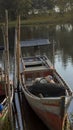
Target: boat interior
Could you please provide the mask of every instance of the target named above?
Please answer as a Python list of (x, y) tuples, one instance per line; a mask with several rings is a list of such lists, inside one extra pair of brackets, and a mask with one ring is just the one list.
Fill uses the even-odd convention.
[(24, 72), (25, 74), (25, 81), (28, 87), (30, 83), (31, 84), (32, 83), (33, 85), (33, 81), (34, 82), (36, 78), (47, 77), (45, 76), (51, 75), (52, 76), (54, 81), (57, 83), (59, 83), (59, 82), (53, 74), (53, 70), (49, 69), (43, 70), (45, 69), (40, 69), (40, 67), (38, 71), (38, 69), (33, 69), (35, 70), (30, 69), (30, 71), (26, 71)]
[(23, 59), (25, 64), (25, 71), (24, 69), (25, 77), (25, 81), (27, 82), (36, 80), (35, 79), (35, 78), (40, 77), (44, 77), (50, 74), (54, 75), (53, 74), (53, 69), (49, 69), (51, 68), (49, 67), (42, 61), (41, 61), (39, 57), (35, 57), (35, 59), (33, 58), (27, 58)]
[(55, 97), (66, 96), (66, 92), (64, 87), (63, 86), (59, 84), (47, 83), (36, 83), (34, 84), (28, 88), (28, 91), (34, 95), (40, 97), (41, 94), (42, 96), (43, 97)]
[[(27, 88), (30, 93), (34, 94), (34, 95), (39, 97), (40, 93), (43, 97), (53, 97), (66, 96), (66, 89), (64, 85), (59, 76), (55, 74), (55, 69), (50, 67), (48, 64), (46, 64), (45, 60), (40, 60), (43, 58), (36, 57), (35, 59), (33, 58), (29, 58), (27, 59), (26, 57), (25, 62), (25, 71), (24, 69), (25, 83)], [(47, 76), (50, 75), (52, 76), (55, 83), (54, 84), (52, 83), (45, 83), (41, 84), (40, 82), (36, 82), (34, 81), (38, 78), (46, 77)]]

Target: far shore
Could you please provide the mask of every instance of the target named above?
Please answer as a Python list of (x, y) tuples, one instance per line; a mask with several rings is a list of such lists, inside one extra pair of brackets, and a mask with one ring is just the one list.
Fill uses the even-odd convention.
[[(50, 15), (46, 14), (42, 15), (34, 15), (30, 17), (27, 17), (27, 18), (23, 20), (21, 18), (21, 25), (27, 26), (28, 25), (32, 25), (30, 26), (35, 25), (48, 24), (62, 24), (69, 23), (73, 24), (73, 15), (71, 13), (68, 13), (64, 14), (60, 15), (62, 14), (56, 14)], [(14, 21), (9, 20), (9, 27), (15, 27), (16, 25), (16, 20)], [(4, 25), (2, 24), (4, 23), (0, 23), (0, 26)]]

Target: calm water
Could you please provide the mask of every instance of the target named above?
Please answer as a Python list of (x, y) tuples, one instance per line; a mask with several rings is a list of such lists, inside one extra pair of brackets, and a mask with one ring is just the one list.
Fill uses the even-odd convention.
[[(46, 45), (33, 47), (26, 47), (22, 48), (22, 55), (25, 56), (29, 56), (41, 54), (41, 55), (46, 54), (51, 61), (52, 63), (59, 73), (63, 78), (66, 82), (72, 89), (73, 91), (73, 26), (69, 24), (66, 24), (64, 25), (48, 26), (50, 25), (33, 26), (34, 27), (29, 26), (25, 27), (21, 27), (21, 41), (27, 40), (38, 39), (45, 39), (45, 38), (49, 40), (50, 41), (50, 45)], [(10, 73), (12, 78), (13, 67), (14, 52), (14, 28), (10, 28), (12, 29), (9, 29), (9, 39), (10, 55)], [(71, 102), (68, 110), (69, 116), (71, 119), (70, 115), (73, 115), (70, 113), (73, 113), (73, 99)], [(3, 45), (3, 38), (1, 28), (0, 31), (0, 45)], [(0, 66), (4, 66), (2, 65), (3, 56), (2, 58), (2, 54), (0, 51)], [(73, 116), (72, 119), (73, 121)]]
[[(42, 55), (45, 54), (47, 55), (57, 70), (62, 76), (64, 79), (69, 85), (72, 89), (73, 91), (73, 26), (70, 24), (66, 24), (64, 25), (60, 25), (52, 26), (46, 25), (36, 26), (30, 27), (32, 26), (21, 27), (21, 41), (35, 39), (41, 39), (39, 38), (43, 39), (45, 38), (49, 39), (50, 43), (51, 43), (50, 45), (46, 45), (34, 47), (28, 47), (22, 48), (22, 54), (25, 56), (40, 54)], [(14, 44), (14, 28), (10, 29), (9, 30), (9, 39), (10, 55), (10, 69), (12, 73), (13, 67), (13, 52), (14, 48), (13, 50)], [(3, 42), (3, 38), (1, 28), (0, 30), (0, 43), (2, 46)], [(1, 65), (2, 56), (0, 53), (0, 63)]]
[(42, 54), (40, 55), (46, 54), (54, 65), (57, 70), (62, 76), (64, 79), (69, 85), (72, 89), (73, 91), (73, 26), (69, 24), (65, 24), (65, 25), (48, 26), (48, 25), (39, 26), (29, 27), (21, 28), (21, 33), (22, 31), (21, 37), (21, 41), (26, 40), (37, 39), (41, 39), (39, 38), (43, 39), (45, 38), (49, 39), (49, 40), (51, 44), (49, 45), (34, 47), (30, 47), (22, 48), (23, 55), (27, 55), (25, 56), (31, 55)]
[[(41, 39), (39, 38), (43, 39), (45, 38), (49, 39), (49, 40), (51, 44), (49, 45), (40, 46), (34, 47), (27, 47), (22, 48), (22, 52), (23, 56), (28, 56), (32, 55), (41, 54), (41, 55), (46, 54), (51, 61), (54, 66), (66, 82), (71, 88), (73, 91), (73, 26), (69, 24), (69, 26), (67, 23), (66, 25), (48, 26), (49, 25), (39, 26), (31, 27), (21, 28), (21, 33), (22, 31), (21, 37), (21, 41), (35, 39)], [(71, 124), (73, 125), (73, 98), (68, 108), (68, 113)]]

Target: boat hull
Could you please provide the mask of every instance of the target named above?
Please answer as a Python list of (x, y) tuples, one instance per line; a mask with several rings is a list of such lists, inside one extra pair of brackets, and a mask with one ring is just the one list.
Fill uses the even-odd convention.
[(28, 94), (25, 90), (23, 90), (26, 98), (29, 104), (38, 116), (43, 122), (46, 126), (52, 130), (62, 130), (63, 117), (62, 119), (60, 115), (61, 113), (60, 114), (61, 110), (61, 104), (60, 106), (61, 99), (60, 98), (56, 99), (57, 98), (53, 99), (51, 99), (45, 98), (47, 99), (42, 98), (42, 99), (36, 97), (32, 97), (34, 96)]
[[(21, 79), (23, 84), (22, 89), (27, 100), (29, 104), (39, 117), (46, 125), (46, 126), (52, 130), (63, 130), (63, 126), (65, 123), (65, 116), (67, 112), (66, 111), (67, 107), (69, 104), (72, 94), (72, 90), (70, 88), (61, 77), (53, 67), (48, 58), (44, 56), (38, 56), (34, 57), (31, 57), (23, 58), (25, 65), (23, 64), (25, 68), (25, 70), (23, 70), (23, 77), (21, 72)], [(41, 79), (45, 78), (46, 79), (45, 77), (50, 76), (48, 75), (52, 76), (54, 82), (52, 84), (52, 82), (47, 80), (46, 84), (45, 81), (41, 83)], [(24, 81), (23, 79), (24, 76)], [(39, 78), (40, 80), (38, 80)]]

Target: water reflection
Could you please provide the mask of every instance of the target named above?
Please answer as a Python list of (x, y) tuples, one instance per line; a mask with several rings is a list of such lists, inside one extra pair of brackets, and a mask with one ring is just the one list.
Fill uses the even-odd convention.
[(71, 32), (73, 28), (71, 24), (65, 24), (65, 29), (69, 32)]
[(73, 30), (73, 26), (70, 24), (63, 24), (65, 25), (61, 24), (63, 25), (56, 25), (56, 31), (67, 30), (65, 31), (71, 32)]
[[(24, 56), (35, 55), (41, 54), (41, 55), (45, 54), (49, 57), (51, 61), (59, 72), (61, 74), (71, 87), (73, 90), (73, 82), (72, 78), (69, 77), (72, 77), (73, 73), (73, 25), (69, 24), (64, 24), (66, 25), (61, 24), (63, 25), (55, 25), (57, 26), (51, 25), (44, 25), (38, 26), (40, 25), (32, 26), (21, 27), (21, 41), (36, 39), (49, 39), (49, 40), (51, 44), (49, 45), (40, 46), (32, 47), (28, 47), (22, 48), (22, 53)], [(14, 52), (13, 54), (14, 47), (13, 49), (14, 45), (14, 28), (9, 29), (9, 39), (10, 55), (10, 64), (11, 68), (10, 66), (11, 72), (13, 68), (13, 60)], [(2, 33), (1, 35), (0, 39), (0, 43), (2, 46), (3, 42)], [(1, 33), (1, 29), (0, 28), (0, 33)], [(54, 50), (53, 47), (53, 43), (54, 45)]]
[[(28, 40), (26, 39), (31, 39), (48, 38), (50, 40), (51, 44), (51, 45), (47, 46), (49, 45), (44, 46), (30, 47), (24, 48), (22, 49), (23, 55), (28, 56), (28, 55), (45, 54), (49, 57), (51, 61), (55, 66), (56, 68), (64, 78), (71, 87), (73, 88), (72, 84), (73, 84), (72, 78), (68, 78), (71, 77), (72, 77), (73, 73), (73, 45), (73, 26), (71, 24), (67, 24), (63, 25), (49, 26), (47, 26), (49, 25), (45, 26), (46, 25), (34, 27), (32, 28), (34, 29), (31, 29), (32, 27), (26, 27), (23, 29), (20, 30), (24, 30), (25, 33), (22, 33), (26, 35), (25, 36), (21, 36), (21, 39)], [(54, 44), (55, 45), (54, 48), (54, 55), (53, 52), (53, 41), (55, 41)]]
[[(73, 91), (73, 26), (70, 24), (67, 24), (63, 25), (58, 25), (54, 26), (50, 25), (51, 26), (47, 25), (36, 26), (30, 27), (32, 26), (21, 27), (21, 41), (36, 39), (45, 39), (45, 38), (49, 39), (49, 40), (51, 44), (49, 45), (40, 46), (32, 47), (26, 47), (22, 48), (22, 55), (25, 56), (41, 55), (46, 54), (57, 70), (66, 82), (72, 89)], [(10, 51), (9, 49), (10, 55), (10, 74), (11, 78), (13, 78), (13, 74), (14, 56), (14, 28), (10, 28), (12, 29), (9, 29), (9, 45)], [(1, 28), (0, 30), (0, 45), (3, 45), (3, 40)], [(1, 67), (2, 59), (2, 55), (0, 52), (0, 65)], [(73, 109), (71, 112), (71, 108), (73, 108), (73, 102), (72, 100), (72, 106), (69, 110), (70, 113), (73, 113)]]

